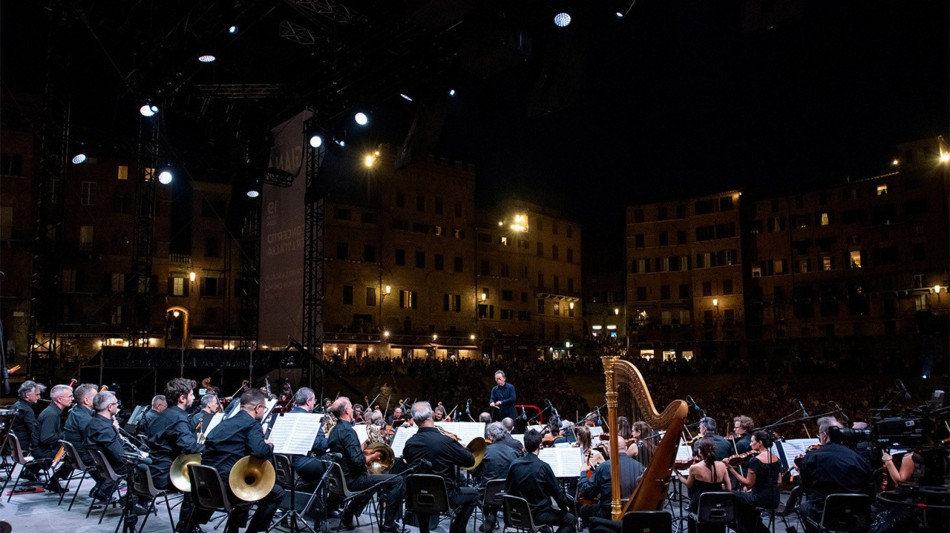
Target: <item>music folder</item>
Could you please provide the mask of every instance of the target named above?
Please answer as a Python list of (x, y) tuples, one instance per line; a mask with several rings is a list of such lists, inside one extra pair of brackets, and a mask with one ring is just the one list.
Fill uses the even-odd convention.
[(550, 465), (556, 477), (561, 478), (575, 478), (579, 477), (582, 463), (582, 457), (580, 448), (576, 447), (569, 447), (565, 448), (541, 448), (538, 459)]
[(268, 439), (274, 444), (274, 453), (297, 455), (307, 455), (311, 449), (319, 431), (322, 431), (322, 423), (324, 415), (309, 413), (289, 413), (276, 417)]

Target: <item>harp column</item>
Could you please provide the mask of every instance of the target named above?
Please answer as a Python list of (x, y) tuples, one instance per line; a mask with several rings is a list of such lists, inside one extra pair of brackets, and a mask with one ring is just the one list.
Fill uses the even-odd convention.
[(621, 520), (622, 510), (620, 496), (620, 463), (618, 459), (619, 449), (617, 435), (617, 418), (618, 396), (615, 383), (614, 366), (617, 357), (602, 357), (602, 363), (604, 368), (606, 384), (606, 400), (608, 411), (609, 452), (611, 459), (611, 491), (612, 496), (611, 507), (611, 514), (612, 520)]

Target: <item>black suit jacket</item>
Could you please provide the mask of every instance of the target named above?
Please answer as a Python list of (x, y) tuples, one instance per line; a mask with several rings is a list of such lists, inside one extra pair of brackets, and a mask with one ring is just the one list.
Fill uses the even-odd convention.
[(273, 455), (273, 448), (265, 442), (261, 422), (242, 409), (238, 414), (221, 422), (207, 438), (205, 442), (206, 451), (202, 457), (202, 464), (216, 469), (221, 476), (227, 476), (235, 463), (240, 459), (248, 455), (263, 459), (270, 459)]
[(117, 429), (113, 425), (112, 420), (106, 418), (98, 414), (94, 414), (91, 418), (86, 429), (86, 437), (85, 444), (86, 448), (94, 446), (103, 451), (113, 468), (117, 470), (125, 463), (125, 451)]
[(471, 467), (476, 463), (473, 454), (455, 440), (444, 435), (436, 427), (420, 427), (417, 433), (407, 440), (403, 453), (404, 459), (410, 464), (421, 459), (428, 460), (432, 466), (419, 468), (418, 472), (436, 474), (445, 480), (447, 490), (452, 491), (457, 490), (456, 467)]
[(27, 454), (39, 444), (39, 435), (36, 416), (32, 404), (20, 398), (13, 406), (16, 411), (16, 416), (12, 424), (11, 431), (17, 438), (24, 453)]
[(59, 440), (64, 438), (61, 420), (62, 410), (54, 403), (52, 403), (42, 411), (37, 421), (38, 428), (39, 442), (33, 452), (34, 457), (39, 458), (53, 458), (60, 448)]
[(179, 455), (186, 454), (200, 453), (204, 452), (204, 446), (197, 443), (195, 436), (191, 428), (188, 415), (176, 405), (167, 408), (161, 413), (156, 413), (155, 420), (149, 423), (147, 436), (152, 463), (149, 467), (156, 487), (166, 489), (169, 485), (169, 471), (171, 464)]

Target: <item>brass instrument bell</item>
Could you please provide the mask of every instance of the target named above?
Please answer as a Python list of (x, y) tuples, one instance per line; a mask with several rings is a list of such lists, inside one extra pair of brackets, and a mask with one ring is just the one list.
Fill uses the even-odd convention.
[(466, 447), (467, 450), (472, 453), (475, 459), (475, 463), (471, 467), (467, 467), (466, 470), (472, 470), (478, 467), (484, 458), (486, 453), (487, 445), (486, 440), (481, 437), (475, 437), (470, 441)]
[(257, 502), (270, 492), (276, 481), (276, 472), (274, 467), (269, 461), (251, 456), (245, 456), (234, 464), (228, 478), (229, 486), (234, 495), (243, 501), (252, 502)]
[(169, 477), (172, 484), (181, 492), (186, 493), (191, 491), (190, 479), (187, 467), (190, 464), (201, 465), (201, 454), (182, 454), (177, 457), (170, 466), (169, 473)]

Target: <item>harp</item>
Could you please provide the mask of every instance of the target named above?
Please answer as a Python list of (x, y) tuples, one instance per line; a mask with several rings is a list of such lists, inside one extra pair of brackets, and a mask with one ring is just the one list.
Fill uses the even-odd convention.
[(616, 436), (618, 396), (617, 390), (622, 384), (630, 387), (644, 420), (657, 430), (665, 429), (666, 433), (656, 448), (650, 463), (625, 505), (621, 507), (620, 478), (620, 466), (617, 460), (611, 460), (611, 475), (612, 493), (611, 512), (613, 520), (620, 520), (624, 513), (636, 510), (660, 510), (667, 496), (669, 479), (675, 459), (681, 433), (683, 429), (688, 409), (687, 403), (682, 400), (673, 400), (661, 414), (657, 412), (643, 377), (635, 365), (616, 356), (601, 357), (605, 372), (608, 419), (611, 434), (610, 445), (610, 458), (618, 457), (619, 449)]

